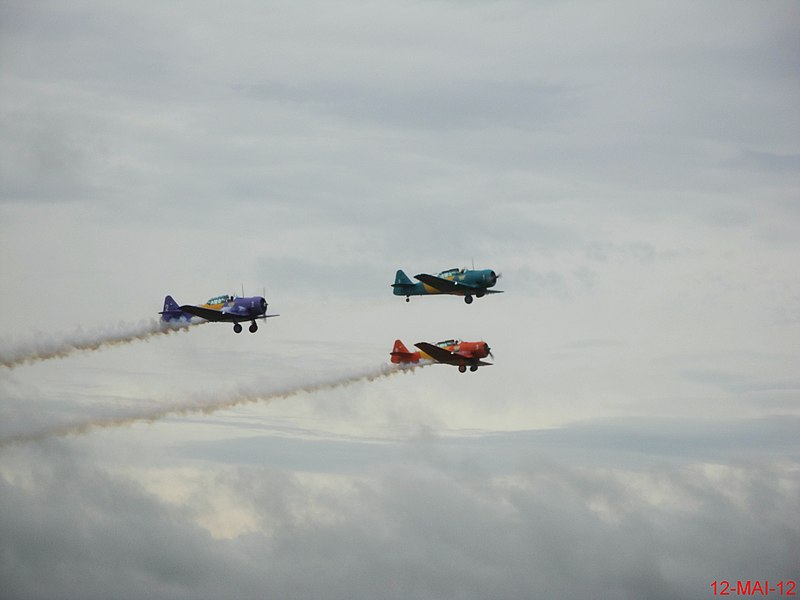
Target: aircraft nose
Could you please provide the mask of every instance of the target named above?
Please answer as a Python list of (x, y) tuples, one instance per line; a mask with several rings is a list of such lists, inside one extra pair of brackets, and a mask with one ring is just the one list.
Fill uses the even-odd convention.
[(267, 309), (267, 304), (266, 300), (262, 297), (260, 300), (261, 311), (265, 313)]
[(487, 282), (489, 286), (493, 286), (496, 284), (497, 280), (497, 274), (492, 269), (488, 274), (488, 282)]
[(488, 344), (484, 343), (484, 355), (490, 355), (491, 353), (491, 349)]

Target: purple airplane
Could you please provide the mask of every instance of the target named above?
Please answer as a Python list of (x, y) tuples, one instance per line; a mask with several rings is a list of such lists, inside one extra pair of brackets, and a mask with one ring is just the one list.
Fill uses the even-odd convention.
[(192, 305), (180, 305), (169, 295), (165, 297), (163, 310), (159, 313), (163, 322), (188, 322), (194, 317), (199, 317), (207, 321), (220, 322), (234, 322), (233, 331), (239, 334), (242, 330), (241, 321), (252, 321), (248, 331), (255, 333), (258, 328), (256, 320), (279, 316), (275, 314), (266, 314), (268, 304), (263, 297), (236, 297), (229, 295), (221, 295), (210, 299), (204, 304), (198, 306)]

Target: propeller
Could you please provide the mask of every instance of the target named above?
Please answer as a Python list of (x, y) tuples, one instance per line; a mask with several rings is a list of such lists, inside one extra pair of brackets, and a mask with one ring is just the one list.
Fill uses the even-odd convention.
[(494, 357), (488, 344), (484, 343), (484, 348), (487, 355), (493, 359), (494, 359)]

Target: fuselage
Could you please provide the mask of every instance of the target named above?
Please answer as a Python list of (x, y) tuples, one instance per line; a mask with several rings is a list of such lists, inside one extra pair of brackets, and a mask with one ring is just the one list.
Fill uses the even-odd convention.
[(280, 315), (267, 315), (268, 302), (262, 296), (244, 297), (237, 297), (230, 295), (220, 295), (209, 299), (206, 303), (198, 305), (178, 305), (170, 295), (165, 298), (164, 308), (161, 312), (162, 320), (167, 321), (187, 320), (194, 317), (213, 322), (228, 322), (234, 324), (233, 331), (239, 334), (242, 330), (241, 322), (251, 321), (249, 332), (254, 333), (258, 330), (257, 320)]
[(257, 296), (249, 297), (240, 297), (229, 295), (221, 295), (210, 299), (199, 307), (218, 311), (225, 316), (222, 320), (231, 321), (244, 321), (264, 315), (267, 310), (267, 301), (262, 297)]
[[(458, 291), (439, 289), (433, 285), (420, 281), (414, 282), (401, 270), (397, 272), (395, 282), (392, 286), (394, 295), (403, 296), (434, 295), (443, 294), (454, 295), (461, 295), (474, 294), (479, 297), (483, 296), (486, 290), (496, 285), (498, 278), (496, 272), (490, 269), (473, 270), (453, 268), (437, 273), (436, 278), (451, 282), (463, 287), (463, 291)], [(416, 275), (417, 280), (425, 275)]]
[[(438, 273), (437, 277), (464, 285), (487, 289), (494, 286), (497, 282), (497, 275), (492, 269), (476, 270), (459, 269), (455, 268)], [(425, 283), (421, 283), (425, 293), (432, 294), (449, 293), (443, 292)]]
[(452, 352), (462, 354), (477, 359), (485, 358), (489, 355), (490, 349), (487, 343), (483, 341), (476, 341), (474, 342), (459, 342), (447, 348)]
[(252, 297), (235, 297), (221, 308), (221, 312), (238, 317), (241, 316), (245, 320), (252, 318), (263, 316), (267, 310), (267, 302), (263, 297), (256, 296)]
[[(447, 352), (457, 355), (453, 357), (452, 364), (458, 364), (462, 363), (467, 364), (472, 360), (479, 360), (488, 356), (490, 351), (488, 344), (483, 341), (466, 342), (454, 339), (439, 342), (433, 345)], [(405, 347), (400, 340), (397, 340), (391, 354), (391, 361), (394, 363), (417, 363), (421, 360), (426, 361), (443, 362), (423, 351), (419, 350), (412, 352)]]

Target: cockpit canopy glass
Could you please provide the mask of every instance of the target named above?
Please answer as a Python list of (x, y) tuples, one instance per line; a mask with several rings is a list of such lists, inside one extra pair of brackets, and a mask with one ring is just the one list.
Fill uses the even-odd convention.
[(444, 348), (457, 345), (461, 343), (460, 340), (456, 339), (451, 339), (449, 340), (441, 341), (435, 344), (436, 346)]
[(208, 300), (206, 304), (210, 305), (223, 304), (227, 303), (228, 301), (232, 300), (232, 297), (226, 294), (227, 295), (222, 295), (214, 297)]

